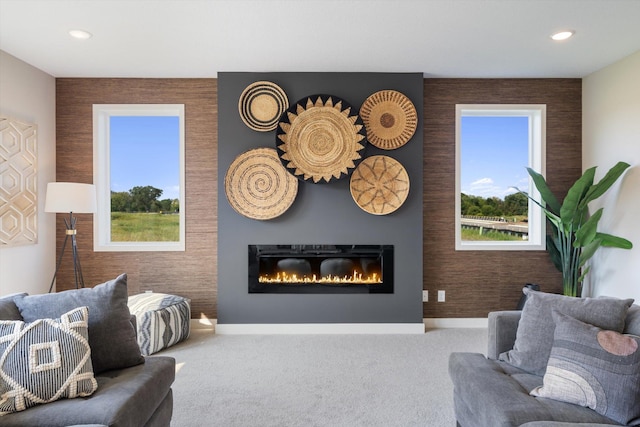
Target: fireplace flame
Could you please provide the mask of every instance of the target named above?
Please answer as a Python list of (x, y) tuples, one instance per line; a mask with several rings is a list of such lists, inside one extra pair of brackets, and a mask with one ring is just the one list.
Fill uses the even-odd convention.
[(296, 274), (291, 274), (284, 272), (278, 272), (275, 277), (273, 277), (262, 275), (258, 278), (259, 283), (276, 284), (333, 284), (348, 284), (369, 285), (382, 284), (382, 278), (376, 273), (374, 273), (369, 276), (365, 276), (361, 273), (354, 271), (352, 275), (348, 276), (335, 276), (331, 275), (320, 277), (318, 278), (316, 274), (309, 276), (304, 276), (300, 277)]

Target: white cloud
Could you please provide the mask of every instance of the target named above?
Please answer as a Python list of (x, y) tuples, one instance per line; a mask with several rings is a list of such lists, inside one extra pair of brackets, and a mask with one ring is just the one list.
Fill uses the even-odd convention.
[(500, 193), (500, 187), (495, 185), (493, 179), (486, 177), (477, 180), (471, 183), (469, 187), (469, 193), (477, 196), (486, 197), (484, 198), (495, 196)]
[(480, 179), (475, 181), (471, 183), (471, 187), (473, 188), (475, 186), (480, 187), (493, 184), (493, 179), (489, 178), (482, 178)]
[(517, 191), (508, 187), (503, 187), (499, 185), (496, 185), (494, 179), (489, 177), (485, 177), (472, 182), (466, 189), (462, 189), (462, 193), (486, 198), (495, 197), (502, 199), (507, 195), (511, 194)]

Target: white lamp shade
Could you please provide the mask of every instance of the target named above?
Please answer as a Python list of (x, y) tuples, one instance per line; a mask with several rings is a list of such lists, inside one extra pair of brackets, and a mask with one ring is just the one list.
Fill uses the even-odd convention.
[(60, 213), (92, 213), (96, 212), (97, 203), (95, 186), (92, 184), (76, 183), (60, 182), (52, 182), (47, 184), (47, 190), (45, 202), (45, 212)]

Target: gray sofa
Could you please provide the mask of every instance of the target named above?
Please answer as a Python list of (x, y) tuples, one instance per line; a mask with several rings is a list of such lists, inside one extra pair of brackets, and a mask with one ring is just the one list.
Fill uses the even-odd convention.
[[(599, 426), (623, 425), (588, 408), (552, 399), (531, 396), (529, 393), (535, 388), (543, 385), (543, 376), (531, 373), (516, 367), (506, 361), (508, 352), (514, 348), (520, 320), (522, 315), (522, 311), (502, 311), (490, 313), (488, 317), (488, 342), (487, 357), (481, 354), (471, 353), (452, 353), (449, 360), (449, 373), (454, 386), (454, 401), (455, 415), (459, 427), (506, 427), (515, 426), (538, 427)], [(632, 305), (626, 314), (623, 333), (640, 335), (640, 306)], [(637, 425), (640, 419), (636, 419), (631, 425)]]
[[(91, 348), (91, 356), (97, 388), (90, 396), (60, 399), (49, 403), (39, 404), (0, 416), (0, 424), (4, 427), (32, 427), (41, 426), (56, 427), (84, 425), (118, 427), (169, 427), (173, 411), (173, 398), (171, 386), (175, 378), (175, 358), (160, 356), (143, 357), (135, 340), (135, 327), (131, 322), (136, 320), (130, 315), (127, 306), (126, 274), (112, 281), (95, 287), (46, 295), (29, 296), (23, 294), (0, 298), (0, 320), (32, 322), (37, 317), (47, 318), (59, 316), (70, 307), (78, 305), (88, 306), (88, 342)], [(0, 354), (5, 350), (0, 339)], [(0, 394), (0, 410), (2, 407), (2, 398)]]

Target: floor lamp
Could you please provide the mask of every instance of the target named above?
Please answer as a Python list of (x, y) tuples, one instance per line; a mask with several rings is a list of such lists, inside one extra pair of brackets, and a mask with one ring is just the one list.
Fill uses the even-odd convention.
[(77, 218), (72, 215), (75, 213), (95, 213), (97, 204), (95, 186), (91, 184), (60, 182), (52, 182), (47, 184), (47, 189), (45, 203), (45, 212), (56, 213), (68, 213), (69, 217), (64, 219), (66, 228), (64, 242), (56, 266), (49, 290), (51, 292), (60, 266), (62, 261), (66, 246), (69, 238), (71, 241), (75, 282), (76, 288), (84, 287), (84, 281), (81, 268), (80, 260), (78, 254), (76, 236), (76, 228)]

